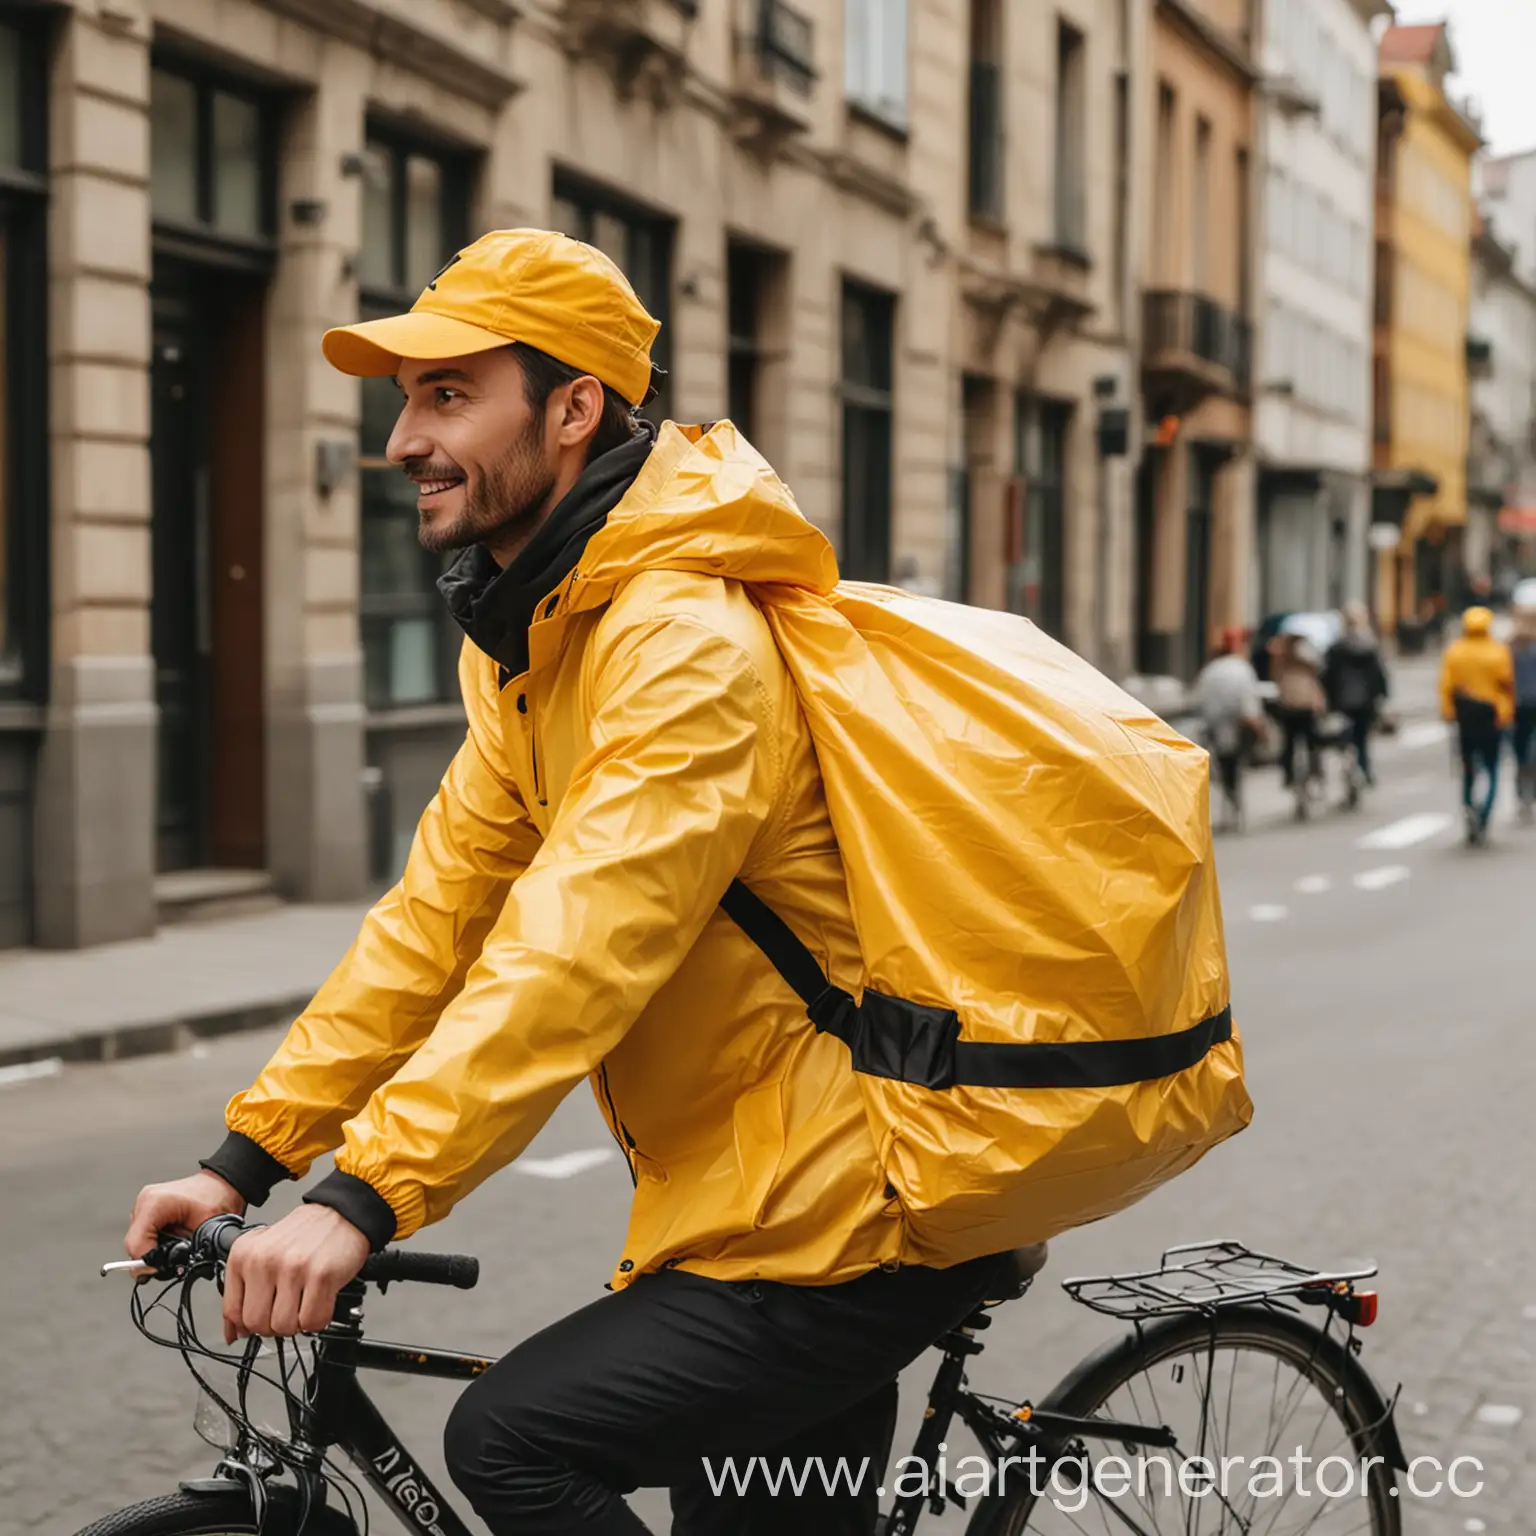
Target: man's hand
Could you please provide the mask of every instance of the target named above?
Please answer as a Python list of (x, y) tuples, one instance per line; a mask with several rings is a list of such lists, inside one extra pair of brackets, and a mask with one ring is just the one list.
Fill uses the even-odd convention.
[(245, 1199), (220, 1176), (205, 1170), (177, 1181), (143, 1187), (135, 1202), (124, 1242), (128, 1256), (138, 1259), (155, 1246), (162, 1230), (189, 1234), (204, 1221), (220, 1214), (243, 1215), (246, 1207)]
[(280, 1337), (323, 1330), (331, 1321), (338, 1291), (356, 1276), (371, 1252), (368, 1238), (335, 1210), (321, 1205), (302, 1205), (271, 1227), (246, 1233), (235, 1240), (226, 1266), (223, 1307), (225, 1343), (253, 1335)]

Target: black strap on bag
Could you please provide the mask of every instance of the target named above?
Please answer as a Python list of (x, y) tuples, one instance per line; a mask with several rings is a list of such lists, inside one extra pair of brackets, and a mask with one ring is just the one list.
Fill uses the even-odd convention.
[(1191, 1068), (1233, 1034), (1230, 1007), (1189, 1028), (1171, 1034), (1122, 1040), (1057, 1043), (962, 1042), (956, 1011), (906, 1001), (866, 989), (860, 1002), (828, 980), (818, 961), (782, 919), (738, 879), (719, 904), (801, 999), (818, 1031), (834, 1035), (848, 1046), (855, 1071), (937, 1089), (965, 1086), (1029, 1089), (1104, 1088), (1160, 1079)]

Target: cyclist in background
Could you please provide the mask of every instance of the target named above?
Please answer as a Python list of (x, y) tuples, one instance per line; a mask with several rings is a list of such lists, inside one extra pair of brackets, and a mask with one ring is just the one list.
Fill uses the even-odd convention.
[[(1283, 775), (1286, 788), (1321, 780), (1318, 727), (1326, 702), (1320, 679), (1321, 661), (1315, 648), (1304, 635), (1281, 632), (1271, 643), (1271, 677), (1276, 686), (1280, 720), (1284, 732)], [(1298, 747), (1305, 748), (1305, 764), (1298, 764)]]
[(1242, 823), (1241, 773), (1243, 760), (1264, 719), (1257, 673), (1245, 654), (1247, 635), (1241, 628), (1229, 628), (1222, 633), (1220, 654), (1205, 666), (1196, 681), (1195, 694), (1210, 751), (1217, 768), (1223, 799), (1223, 826), (1240, 830)]
[(1345, 633), (1328, 649), (1321, 679), (1329, 708), (1344, 715), (1349, 720), (1350, 736), (1359, 770), (1368, 786), (1376, 784), (1370, 760), (1370, 737), (1381, 702), (1388, 695), (1388, 679), (1366, 606), (1354, 601), (1344, 607)]
[[(1514, 720), (1514, 668), (1510, 649), (1492, 636), (1493, 614), (1485, 607), (1472, 607), (1463, 616), (1463, 635), (1446, 649), (1441, 671), (1440, 690), (1443, 717), (1457, 725), (1463, 774), (1463, 800), (1467, 842), (1474, 846), (1486, 843), (1487, 829), (1496, 800), (1503, 735)], [(1474, 799), (1479, 774), (1486, 777), (1486, 788), (1480, 803)]]

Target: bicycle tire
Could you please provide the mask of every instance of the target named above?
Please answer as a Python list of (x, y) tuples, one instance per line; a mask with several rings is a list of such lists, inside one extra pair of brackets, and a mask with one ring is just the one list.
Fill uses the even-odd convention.
[[(217, 1493), (182, 1490), (136, 1503), (99, 1519), (80, 1531), (77, 1536), (295, 1536), (298, 1530), (299, 1503), (295, 1491), (286, 1487), (271, 1490), (264, 1522), (259, 1525), (249, 1498), (243, 1489)], [(358, 1536), (355, 1522), (329, 1504), (309, 1517), (302, 1536)]]
[[(1380, 1420), (1384, 1408), (1372, 1383), (1334, 1336), (1327, 1336), (1296, 1315), (1259, 1307), (1235, 1307), (1218, 1313), (1215, 1328), (1216, 1350), (1237, 1349), (1256, 1355), (1268, 1355), (1295, 1367), (1335, 1409), (1357, 1457), (1380, 1457), (1383, 1463), (1369, 1468), (1366, 1494), (1354, 1494), (1360, 1503), (1370, 1503), (1370, 1536), (1401, 1536), (1401, 1507), (1391, 1463), (1394, 1446)], [(1130, 1382), (1149, 1369), (1208, 1348), (1212, 1338), (1212, 1324), (1196, 1314), (1183, 1314), (1151, 1323), (1094, 1353), (1066, 1378), (1037, 1406), (1078, 1417), (1091, 1417)], [(1039, 1501), (1027, 1488), (1017, 1495), (1006, 1496), (1000, 1519), (996, 1503), (980, 1505), (970, 1530), (1008, 1536), (1033, 1536), (1050, 1522), (1033, 1523)], [(1107, 1530), (1123, 1530), (1103, 1516)], [(1071, 1527), (1081, 1532), (1089, 1527), (1072, 1520)]]

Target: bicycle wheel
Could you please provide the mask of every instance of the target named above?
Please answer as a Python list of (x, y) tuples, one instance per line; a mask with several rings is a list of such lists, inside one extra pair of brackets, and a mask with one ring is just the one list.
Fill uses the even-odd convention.
[[(139, 1502), (104, 1517), (83, 1529), (78, 1536), (292, 1536), (299, 1531), (299, 1500), (291, 1488), (272, 1489), (263, 1524), (259, 1525), (246, 1490), (232, 1487), (229, 1493), (216, 1493), (180, 1491)], [(358, 1536), (355, 1524), (339, 1510), (328, 1506), (310, 1515), (302, 1536)]]
[[(1028, 1469), (1016, 1468), (1026, 1486), (1010, 1500), (1005, 1482), (1003, 1519), (988, 1528), (1013, 1536), (1194, 1536), (1261, 1531), (1267, 1536), (1401, 1535), (1400, 1512), (1380, 1400), (1337, 1338), (1325, 1335), (1297, 1317), (1260, 1308), (1235, 1308), (1219, 1312), (1214, 1325), (1192, 1314), (1154, 1323), (1091, 1356), (1038, 1406), (1062, 1413), (1171, 1429), (1177, 1436), (1177, 1450), (1160, 1451), (1097, 1438), (1076, 1443), (1070, 1453), (1089, 1478), (1074, 1488), (1070, 1474), (1040, 1473), (1032, 1490)], [(1180, 1480), (1180, 1468), (1195, 1455), (1214, 1461), (1241, 1457), (1218, 1492), (1201, 1493), (1197, 1475)], [(1112, 1455), (1129, 1467), (1128, 1479), (1103, 1462)], [(1260, 1457), (1277, 1460), (1278, 1481)], [(1311, 1459), (1300, 1468), (1288, 1459), (1299, 1453)]]

